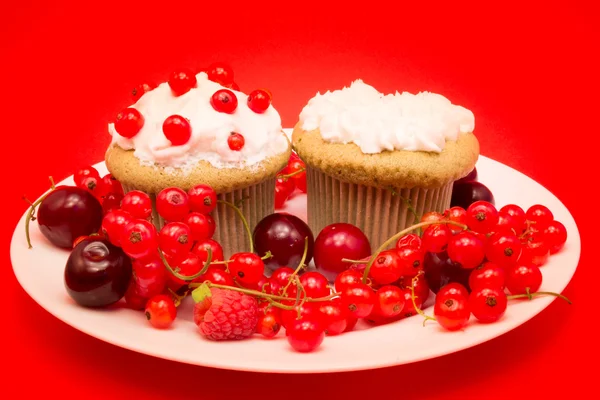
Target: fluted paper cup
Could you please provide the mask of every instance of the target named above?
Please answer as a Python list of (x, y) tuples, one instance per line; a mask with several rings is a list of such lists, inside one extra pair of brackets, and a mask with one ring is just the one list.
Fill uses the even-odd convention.
[(362, 230), (368, 238), (373, 249), (378, 247), (394, 234), (414, 224), (419, 222), (409, 208), (409, 203), (419, 217), (430, 211), (442, 212), (450, 206), (453, 182), (438, 188), (406, 188), (384, 189), (344, 182), (323, 173), (316, 169), (307, 167), (307, 193), (308, 219), (309, 225), (316, 236), (325, 227), (330, 224), (343, 222), (353, 224)]

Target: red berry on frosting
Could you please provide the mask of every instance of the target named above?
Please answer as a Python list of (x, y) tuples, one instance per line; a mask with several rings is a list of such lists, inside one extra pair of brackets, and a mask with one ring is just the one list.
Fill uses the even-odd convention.
[(248, 97), (248, 107), (253, 111), (257, 113), (263, 113), (267, 110), (271, 103), (271, 96), (267, 91), (260, 89), (251, 92)]
[(234, 79), (234, 74), (232, 68), (228, 65), (224, 63), (215, 63), (210, 65), (207, 71), (208, 79), (219, 84), (223, 86), (227, 86), (233, 83)]
[(228, 138), (227, 140), (229, 148), (234, 151), (238, 151), (242, 149), (245, 143), (245, 141), (244, 136), (238, 133), (232, 132)]
[(151, 83), (142, 83), (134, 88), (132, 91), (132, 96), (134, 101), (136, 101), (140, 99), (144, 94), (156, 88), (156, 85), (155, 85)]
[(230, 114), (234, 113), (237, 108), (238, 102), (237, 98), (233, 92), (227, 89), (222, 89), (215, 92), (211, 97), (210, 102), (212, 106), (216, 111)]
[(116, 120), (114, 124), (115, 129), (118, 134), (126, 138), (132, 138), (140, 131), (144, 124), (144, 118), (138, 110), (134, 108), (126, 108), (117, 114)]
[(191, 136), (191, 127), (189, 121), (185, 118), (178, 115), (173, 115), (166, 118), (163, 124), (163, 132), (168, 140), (175, 146), (182, 145), (188, 142)]
[(168, 83), (173, 93), (177, 96), (183, 95), (188, 92), (191, 88), (196, 87), (197, 82), (196, 77), (193, 72), (189, 69), (182, 69), (172, 73)]

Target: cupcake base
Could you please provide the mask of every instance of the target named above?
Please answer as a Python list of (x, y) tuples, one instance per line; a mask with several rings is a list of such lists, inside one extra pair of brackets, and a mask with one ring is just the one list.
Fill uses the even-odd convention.
[(307, 188), (308, 222), (315, 236), (327, 225), (341, 222), (353, 224), (362, 230), (370, 241), (372, 249), (379, 247), (386, 240), (394, 234), (418, 222), (414, 214), (409, 207), (409, 203), (419, 217), (430, 211), (442, 212), (450, 206), (453, 181), (439, 188), (404, 188), (384, 189), (343, 182), (313, 168), (307, 167)]
[[(264, 182), (246, 188), (216, 195), (217, 199), (229, 202), (237, 205), (247, 220), (252, 233), (255, 226), (265, 217), (274, 212), (274, 200), (275, 180), (270, 179)], [(237, 252), (250, 251), (250, 244), (247, 232), (241, 219), (235, 210), (225, 204), (219, 203), (211, 215), (215, 221), (216, 229), (213, 238), (222, 246), (225, 259)], [(156, 194), (148, 193), (153, 205), (152, 216), (152, 221), (159, 231), (164, 226), (165, 220), (159, 216), (156, 207)], [(125, 193), (137, 189), (134, 187), (122, 185)]]

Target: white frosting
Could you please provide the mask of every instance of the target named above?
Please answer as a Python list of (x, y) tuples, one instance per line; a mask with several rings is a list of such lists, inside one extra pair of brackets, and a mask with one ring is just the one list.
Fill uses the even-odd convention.
[(415, 95), (407, 92), (384, 95), (361, 80), (355, 80), (350, 87), (323, 94), (319, 93), (309, 101), (300, 114), (302, 129), (308, 131), (318, 128), (324, 140), (336, 143), (354, 143), (359, 146), (362, 152), (368, 154), (379, 153), (385, 150), (399, 150), (440, 152), (444, 149), (446, 140), (456, 140), (459, 134), (473, 132), (474, 128), (474, 115), (470, 110), (453, 104), (442, 95), (426, 92), (419, 93)]
[[(131, 107), (137, 109), (143, 116), (145, 120), (143, 127), (133, 138), (129, 139), (119, 135), (114, 128), (114, 124), (109, 124), (109, 132), (112, 136), (112, 143), (126, 150), (134, 149), (134, 155), (139, 158), (142, 164), (176, 168), (191, 169), (201, 160), (207, 161), (217, 168), (235, 168), (252, 166), (269, 157), (286, 151), (288, 143), (282, 130), (280, 114), (271, 106), (262, 114), (255, 113), (247, 105), (247, 94), (232, 90), (238, 101), (237, 110), (232, 114), (217, 112), (210, 103), (211, 96), (218, 90), (224, 87), (208, 79), (206, 73), (202, 72), (197, 75), (197, 87), (180, 96), (175, 96), (166, 82), (151, 91), (146, 93)], [(188, 143), (178, 146), (173, 146), (163, 133), (162, 126), (165, 119), (174, 114), (187, 118), (190, 122), (192, 133)], [(245, 145), (240, 151), (234, 151), (229, 148), (227, 139), (232, 131), (244, 135)]]

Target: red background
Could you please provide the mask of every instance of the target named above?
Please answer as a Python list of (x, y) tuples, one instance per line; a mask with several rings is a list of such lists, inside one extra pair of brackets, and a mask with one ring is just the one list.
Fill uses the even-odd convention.
[[(325, 9), (325, 2), (288, 4), (287, 9), (264, 2), (246, 2), (245, 6), (224, 2), (152, 5), (141, 3), (90, 5), (22, 0), (19, 6), (0, 5), (0, 45), (2, 140), (3, 212), (1, 281), (4, 285), (1, 334), (3, 391), (33, 397), (56, 393), (65, 398), (110, 396), (151, 399), (168, 397), (233, 398), (307, 398), (312, 390), (315, 398), (405, 397), (410, 398), (532, 398), (572, 398), (574, 390), (594, 388), (592, 369), (579, 366), (598, 357), (597, 333), (591, 325), (597, 317), (597, 301), (592, 284), (596, 282), (596, 261), (586, 247), (594, 237), (590, 197), (580, 195), (592, 182), (598, 138), (598, 14), (591, 5), (574, 0), (533, 6), (524, 1), (496, 6), (466, 5), (427, 6), (378, 4), (374, 1)], [(575, 303), (556, 302), (527, 324), (493, 341), (459, 353), (411, 365), (365, 372), (308, 376), (267, 375), (216, 370), (178, 364), (127, 351), (86, 336), (49, 315), (23, 292), (10, 269), (9, 245), (14, 225), (27, 207), (19, 196), (38, 197), (47, 187), (48, 174), (62, 180), (78, 166), (100, 161), (108, 141), (105, 124), (123, 107), (130, 103), (130, 88), (144, 80), (164, 81), (171, 70), (180, 66), (199, 67), (218, 60), (231, 62), (242, 90), (270, 87), (285, 127), (293, 125), (303, 104), (318, 91), (338, 88), (359, 77), (382, 90), (436, 91), (473, 110), (483, 154), (517, 168), (554, 192), (572, 212), (579, 225), (584, 247), (578, 271), (565, 292)]]

